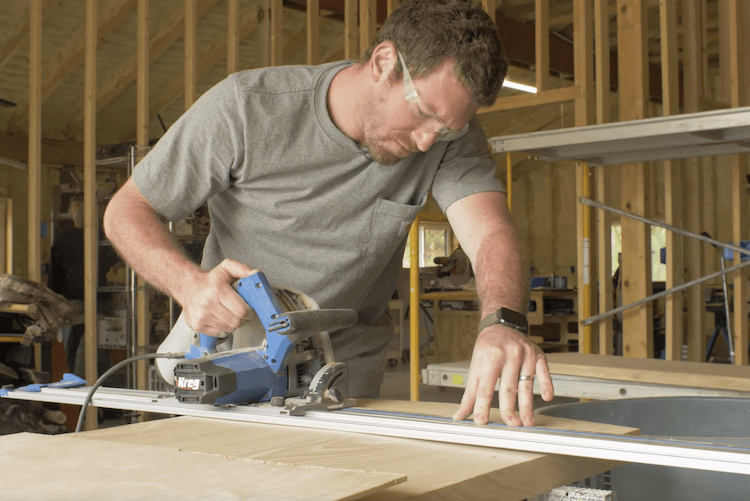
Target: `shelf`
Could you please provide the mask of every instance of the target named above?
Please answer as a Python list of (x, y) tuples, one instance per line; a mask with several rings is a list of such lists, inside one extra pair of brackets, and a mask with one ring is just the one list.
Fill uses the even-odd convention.
[(588, 126), (502, 137), (489, 138), (493, 153), (522, 152), (530, 154), (547, 161), (575, 161), (586, 162), (592, 166), (612, 165), (685, 158), (750, 153), (750, 107), (731, 109)]

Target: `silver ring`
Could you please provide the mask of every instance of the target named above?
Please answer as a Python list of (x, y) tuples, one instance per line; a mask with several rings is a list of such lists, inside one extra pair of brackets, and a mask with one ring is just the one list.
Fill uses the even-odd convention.
[(520, 375), (519, 377), (519, 381), (533, 381), (534, 377), (533, 375)]

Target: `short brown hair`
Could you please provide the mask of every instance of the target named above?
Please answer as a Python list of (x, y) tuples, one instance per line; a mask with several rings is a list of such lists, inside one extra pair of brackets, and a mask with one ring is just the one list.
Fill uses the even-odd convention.
[[(508, 66), (495, 23), (483, 9), (467, 0), (407, 0), (388, 17), (361, 62), (366, 63), (370, 58), (375, 47), (386, 40), (392, 42), (402, 55), (413, 78), (423, 77), (435, 69), (447, 58), (454, 58), (457, 77), (470, 88), (474, 102), (481, 106), (489, 106), (493, 104), (506, 76)], [(396, 75), (401, 74), (401, 65), (396, 65)]]

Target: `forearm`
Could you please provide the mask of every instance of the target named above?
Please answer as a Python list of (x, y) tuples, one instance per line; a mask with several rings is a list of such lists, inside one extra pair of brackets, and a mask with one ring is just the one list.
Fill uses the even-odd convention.
[(139, 200), (131, 190), (138, 190), (133, 186), (126, 185), (121, 193), (117, 194), (108, 205), (104, 218), (104, 227), (105, 233), (124, 260), (142, 277), (155, 287), (181, 302), (185, 293), (186, 285), (204, 271), (184, 254), (182, 248), (174, 239), (156, 211), (144, 200)]
[(516, 231), (508, 208), (506, 194), (494, 192), (476, 194), (456, 202), (448, 208), (447, 215), (464, 251), (471, 261), (476, 278), (478, 295), (481, 303), (482, 317), (503, 307), (518, 311), (525, 311), (527, 290), (523, 263)]
[(525, 313), (527, 292), (524, 270), (514, 229), (510, 227), (503, 230), (507, 234), (501, 235), (488, 235), (480, 244), (476, 254), (474, 268), (482, 317), (487, 315), (501, 308), (506, 308)]

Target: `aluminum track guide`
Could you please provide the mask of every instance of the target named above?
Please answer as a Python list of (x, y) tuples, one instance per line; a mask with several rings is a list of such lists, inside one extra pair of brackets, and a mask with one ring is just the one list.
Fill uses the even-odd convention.
[[(664, 385), (623, 380), (614, 380), (584, 376), (578, 376), (552, 373), (551, 376), (554, 386), (556, 397), (584, 398), (599, 400), (610, 400), (628, 398), (672, 397), (677, 396), (750, 398), (750, 392), (682, 386)], [(469, 367), (453, 363), (428, 364), (427, 368), (421, 370), (422, 380), (428, 385), (449, 388), (465, 389), (465, 382), (468, 378)], [(541, 395), (541, 391), (538, 380), (534, 380), (533, 394)], [(500, 390), (499, 380), (495, 387), (495, 392)]]
[[(477, 426), (468, 421), (458, 423), (445, 418), (358, 409), (343, 410), (330, 412), (310, 411), (304, 416), (288, 416), (269, 406), (249, 406), (219, 407), (203, 404), (181, 404), (169, 393), (107, 388), (99, 388), (90, 403), (98, 407), (200, 417), (267, 424), (415, 439), (541, 453), (557, 454), (600, 459), (750, 475), (750, 448), (676, 441), (661, 438), (633, 437), (576, 432), (569, 432), (540, 428), (513, 428), (494, 423), (484, 426)], [(43, 388), (40, 392), (9, 392), (8, 398), (82, 405), (89, 388)]]

